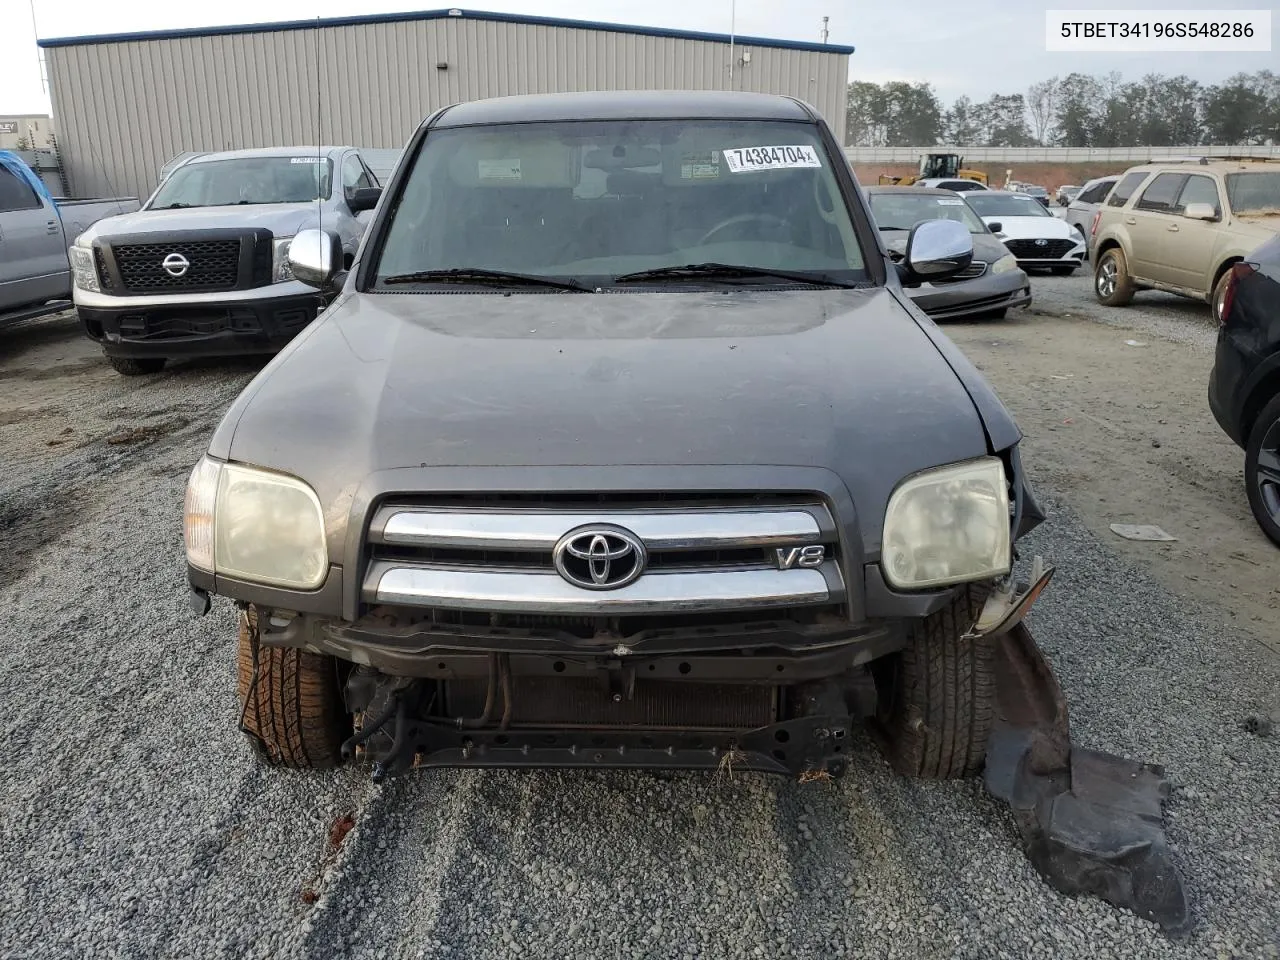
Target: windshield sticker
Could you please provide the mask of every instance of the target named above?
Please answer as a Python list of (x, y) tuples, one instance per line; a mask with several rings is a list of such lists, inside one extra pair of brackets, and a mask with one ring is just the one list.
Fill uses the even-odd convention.
[(682, 157), (681, 180), (712, 179), (720, 177), (720, 165), (717, 151), (701, 154), (689, 154)]
[(730, 171), (734, 173), (751, 172), (763, 170), (805, 168), (820, 168), (822, 165), (813, 147), (809, 145), (795, 145), (791, 146), (772, 146), (733, 148), (724, 150), (723, 154)]
[(293, 164), (321, 164), (325, 162), (324, 158), (314, 157), (292, 157), (289, 161)]
[(947, 205), (964, 206), (964, 201), (957, 198), (939, 198), (936, 202), (940, 205)]
[(501, 159), (482, 159), (478, 161), (478, 177), (483, 180), (522, 180), (521, 158), (503, 158)]

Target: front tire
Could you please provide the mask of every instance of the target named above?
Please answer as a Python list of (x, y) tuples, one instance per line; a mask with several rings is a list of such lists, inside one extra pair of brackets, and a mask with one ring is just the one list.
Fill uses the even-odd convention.
[(1250, 507), (1257, 523), (1267, 537), (1280, 547), (1280, 396), (1271, 400), (1258, 416), (1250, 432), (1246, 446), (1245, 471), (1246, 488)]
[(107, 357), (110, 365), (119, 373), (126, 376), (134, 376), (154, 374), (162, 370), (166, 362), (165, 358), (126, 358), (111, 356)]
[(948, 606), (913, 625), (906, 648), (875, 665), (879, 702), (877, 726), (885, 756), (898, 772), (908, 776), (933, 779), (972, 777), (982, 768), (995, 709), (994, 642), (989, 638), (970, 638), (965, 635), (980, 614), (989, 591), (985, 585), (962, 586)]
[(244, 730), (259, 758), (268, 765), (299, 769), (328, 768), (341, 764), (341, 744), (351, 734), (352, 722), (343, 702), (338, 677), (338, 661), (333, 657), (309, 653), (295, 648), (261, 647), (256, 608), (252, 607), (240, 614), (238, 649), (238, 695)]
[(1100, 303), (1110, 306), (1124, 306), (1131, 302), (1135, 293), (1133, 284), (1127, 269), (1127, 261), (1122, 251), (1118, 248), (1110, 248), (1098, 258), (1094, 278), (1095, 294)]

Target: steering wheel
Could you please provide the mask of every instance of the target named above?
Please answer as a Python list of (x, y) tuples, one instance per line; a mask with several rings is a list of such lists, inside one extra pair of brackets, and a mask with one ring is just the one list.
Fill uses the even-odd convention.
[(748, 213), (733, 216), (719, 223), (706, 232), (699, 241), (697, 245), (704, 245), (709, 244), (715, 235), (747, 223), (757, 223), (786, 229), (790, 224), (782, 218), (771, 214)]

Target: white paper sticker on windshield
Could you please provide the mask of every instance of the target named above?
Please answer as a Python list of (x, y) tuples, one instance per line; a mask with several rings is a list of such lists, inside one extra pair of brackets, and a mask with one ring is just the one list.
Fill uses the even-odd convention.
[(320, 164), (325, 162), (323, 158), (315, 157), (292, 157), (289, 161), (293, 164)]
[(681, 180), (700, 179), (714, 179), (720, 177), (720, 166), (716, 150), (707, 153), (687, 154), (682, 157), (681, 168)]
[(521, 162), (520, 158), (503, 158), (501, 159), (482, 159), (478, 161), (478, 175), (480, 179), (517, 180), (522, 180)]
[(820, 168), (822, 165), (813, 147), (809, 145), (793, 145), (791, 146), (768, 146), (733, 148), (722, 150), (725, 160), (731, 172), (737, 173), (776, 169), (809, 168)]
[(964, 205), (964, 201), (957, 198), (939, 198), (936, 202), (940, 205)]

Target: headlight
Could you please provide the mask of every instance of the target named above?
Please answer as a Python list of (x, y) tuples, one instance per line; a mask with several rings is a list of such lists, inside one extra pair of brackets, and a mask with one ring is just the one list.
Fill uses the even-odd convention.
[(322, 584), (329, 568), (322, 510), (317, 496), (308, 485), (294, 477), (240, 465), (223, 463), (205, 457), (194, 468), (187, 486), (184, 514), (184, 532), (188, 562), (196, 569), (246, 580), (296, 589), (314, 589)]
[(994, 274), (998, 274), (1012, 271), (1017, 269), (1017, 262), (1016, 257), (1011, 254), (1006, 254), (992, 264), (991, 271)]
[(79, 246), (71, 246), (68, 251), (68, 255), (73, 274), (75, 287), (90, 292), (100, 292), (100, 285), (92, 249)]
[(989, 457), (923, 472), (902, 482), (890, 498), (885, 518), (882, 553), (884, 574), (891, 585), (904, 589), (921, 589), (989, 578), (1007, 573), (1011, 566), (1011, 543), (1009, 499), (1003, 465), (998, 458)]
[(282, 238), (278, 238), (273, 241), (273, 257), (272, 282), (282, 282), (294, 279), (288, 260), (288, 255), (293, 236)]

